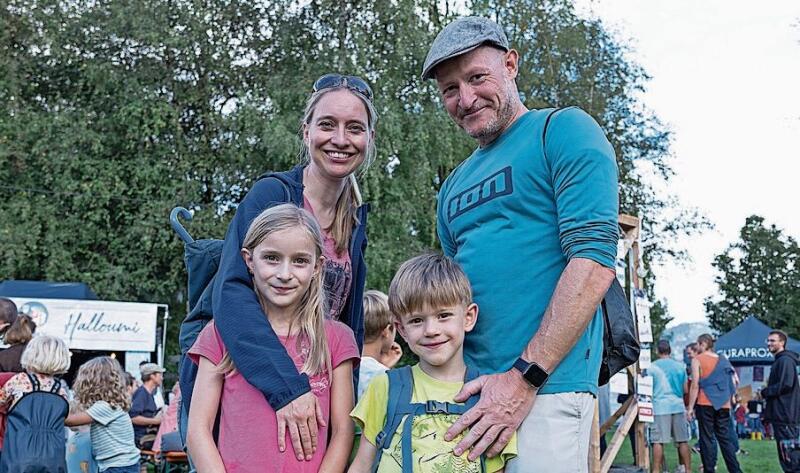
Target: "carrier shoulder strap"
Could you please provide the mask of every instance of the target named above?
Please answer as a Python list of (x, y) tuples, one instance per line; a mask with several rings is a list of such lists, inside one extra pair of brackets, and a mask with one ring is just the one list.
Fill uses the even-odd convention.
[[(374, 459), (372, 471), (377, 472), (381, 457), (384, 449), (388, 449), (395, 434), (401, 423), (403, 423), (401, 439), (402, 469), (403, 473), (413, 473), (413, 467), (412, 430), (414, 417), (418, 415), (431, 414), (448, 414), (461, 415), (475, 405), (479, 399), (479, 395), (472, 395), (465, 404), (461, 404), (431, 400), (421, 403), (412, 403), (413, 377), (410, 365), (401, 368), (388, 371), (389, 381), (387, 412), (384, 428), (378, 435), (375, 443), (378, 450)], [(478, 370), (468, 366), (465, 375), (465, 382), (472, 381), (479, 376)], [(481, 454), (481, 472), (485, 471), (485, 456)]]
[(390, 446), (393, 437), (402, 420), (403, 414), (398, 414), (398, 408), (399, 404), (410, 405), (411, 395), (413, 387), (413, 379), (410, 366), (403, 367), (394, 369), (387, 371), (388, 381), (388, 396), (386, 416), (383, 430), (375, 437), (375, 445), (377, 449), (372, 468), (372, 472), (376, 472), (380, 463), (383, 451)]

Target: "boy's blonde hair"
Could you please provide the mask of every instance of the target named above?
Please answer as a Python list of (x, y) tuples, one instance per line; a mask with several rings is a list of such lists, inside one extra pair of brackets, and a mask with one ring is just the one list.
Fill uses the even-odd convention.
[(364, 315), (364, 328), (365, 326), (364, 339), (364, 343), (372, 343), (378, 339), (385, 328), (392, 323), (392, 315), (389, 309), (388, 297), (385, 293), (375, 290), (370, 290), (364, 293), (363, 301)]
[[(299, 329), (297, 337), (297, 350), (301, 350), (302, 341), (307, 340), (310, 344), (309, 354), (300, 372), (312, 375), (324, 372), (332, 373), (330, 353), (324, 328), (326, 303), (323, 285), (322, 267), (318, 272), (314, 275), (306, 292), (301, 298), (296, 319)], [(292, 204), (282, 204), (265, 210), (252, 221), (244, 238), (243, 247), (252, 253), (269, 235), (276, 232), (293, 228), (302, 228), (314, 244), (315, 259), (313, 264), (318, 265), (323, 251), (323, 239), (319, 225), (314, 217), (307, 211)], [(230, 374), (235, 368), (228, 352), (217, 367), (219, 372)], [(256, 290), (257, 296), (263, 307), (262, 295)], [(289, 330), (291, 334), (295, 320), (291, 320)]]
[(21, 357), (20, 363), (23, 368), (31, 372), (46, 375), (64, 374), (68, 371), (71, 363), (70, 353), (65, 343), (61, 338), (45, 335), (41, 335), (33, 338), (27, 345)]
[(388, 300), (390, 310), (398, 318), (421, 310), (426, 304), (432, 307), (440, 307), (456, 305), (469, 305), (472, 301), (472, 290), (468, 279), (460, 266), (452, 259), (442, 254), (430, 253), (417, 256), (403, 263), (398, 270), (390, 284)]
[(121, 367), (117, 360), (108, 356), (100, 356), (87, 361), (79, 368), (74, 387), (78, 401), (84, 408), (88, 408), (98, 401), (105, 401), (113, 407), (125, 411), (130, 409), (131, 400), (127, 388), (127, 384)]

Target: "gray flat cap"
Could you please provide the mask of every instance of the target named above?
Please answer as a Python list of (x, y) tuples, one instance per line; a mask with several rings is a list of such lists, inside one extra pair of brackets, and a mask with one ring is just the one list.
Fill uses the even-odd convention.
[(432, 72), (435, 67), (444, 61), (468, 52), (484, 44), (489, 44), (507, 51), (509, 47), (508, 39), (500, 26), (491, 20), (486, 18), (470, 16), (458, 18), (449, 24), (439, 33), (431, 46), (424, 63), (422, 75), (423, 80), (433, 78)]

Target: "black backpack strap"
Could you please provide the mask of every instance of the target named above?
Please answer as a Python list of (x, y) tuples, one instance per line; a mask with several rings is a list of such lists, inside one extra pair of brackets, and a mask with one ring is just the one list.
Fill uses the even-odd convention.
[[(399, 426), (403, 418), (404, 413), (409, 413), (413, 386), (413, 379), (410, 365), (387, 371), (388, 380), (389, 384), (388, 389), (388, 399), (386, 417), (383, 430), (375, 437), (375, 444), (377, 451), (373, 463), (371, 472), (376, 472), (380, 463), (384, 450), (389, 448), (393, 437)], [(409, 418), (413, 417), (410, 413)]]
[(546, 140), (546, 135), (548, 128), (550, 122), (555, 113), (562, 109), (560, 108), (555, 108), (546, 117), (542, 132), (542, 150), (544, 155), (546, 156), (545, 148)]
[(61, 388), (61, 384), (62, 382), (60, 378), (54, 377), (54, 382), (50, 389), (50, 393), (58, 394), (59, 389)]
[(550, 123), (555, 114), (559, 112), (574, 107), (566, 107), (562, 108), (555, 108), (549, 112), (545, 120), (545, 123), (543, 127), (541, 140), (542, 142), (542, 153), (546, 160), (547, 159), (546, 152), (546, 136), (548, 129)]
[(41, 385), (38, 379), (38, 377), (31, 373), (27, 371), (25, 371), (26, 375), (27, 375), (32, 386), (32, 391), (38, 391), (41, 389)]

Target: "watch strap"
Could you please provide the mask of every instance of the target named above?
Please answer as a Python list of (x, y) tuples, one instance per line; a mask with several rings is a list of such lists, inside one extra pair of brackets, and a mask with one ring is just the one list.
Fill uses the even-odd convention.
[(519, 371), (527, 382), (532, 386), (536, 388), (540, 388), (545, 383), (549, 376), (547, 372), (537, 364), (533, 362), (528, 362), (520, 357), (514, 362), (513, 367)]

